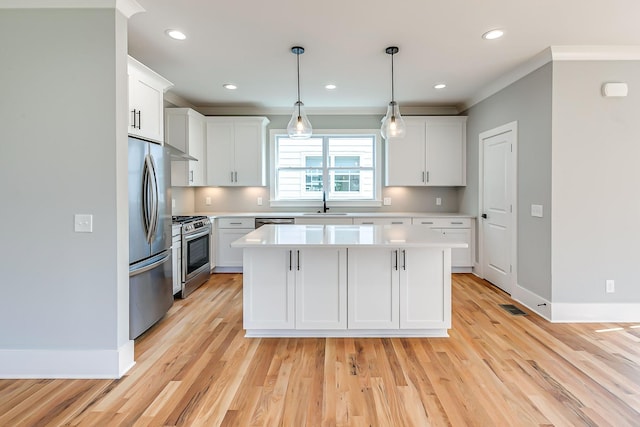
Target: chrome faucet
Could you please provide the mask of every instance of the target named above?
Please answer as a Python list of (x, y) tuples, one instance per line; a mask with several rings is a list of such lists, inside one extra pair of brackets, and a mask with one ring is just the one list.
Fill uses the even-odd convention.
[(326, 213), (329, 209), (326, 204), (326, 192), (327, 191), (323, 190), (323, 213)]

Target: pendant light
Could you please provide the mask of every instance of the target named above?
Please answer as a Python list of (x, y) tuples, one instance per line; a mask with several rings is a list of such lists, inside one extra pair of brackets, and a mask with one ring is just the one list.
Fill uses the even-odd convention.
[(291, 48), (291, 52), (296, 55), (297, 63), (297, 92), (298, 96), (297, 100), (294, 104), (294, 110), (291, 119), (288, 124), (287, 129), (287, 133), (291, 139), (307, 139), (311, 137), (312, 133), (312, 127), (304, 109), (304, 105), (300, 100), (300, 77), (299, 56), (304, 53), (304, 48), (299, 46), (295, 46)]
[(390, 138), (401, 138), (405, 136), (406, 132), (406, 126), (400, 114), (399, 108), (394, 99), (394, 78), (393, 55), (399, 52), (399, 48), (395, 46), (391, 46), (386, 48), (385, 52), (391, 56), (391, 101), (388, 105), (386, 116), (382, 119), (381, 133), (383, 138), (387, 140)]

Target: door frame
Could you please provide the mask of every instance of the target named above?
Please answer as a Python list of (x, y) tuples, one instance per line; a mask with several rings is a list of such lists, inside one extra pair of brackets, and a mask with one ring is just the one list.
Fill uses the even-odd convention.
[(511, 199), (510, 204), (512, 208), (511, 235), (511, 273), (508, 288), (512, 296), (517, 284), (518, 263), (517, 252), (518, 198), (517, 187), (518, 189), (518, 175), (517, 171), (518, 155), (518, 122), (514, 121), (480, 133), (478, 139), (479, 157), (478, 218), (478, 265), (476, 269), (479, 277), (484, 278), (484, 228), (481, 217), (484, 208), (483, 204), (484, 166), (484, 159), (483, 140), (509, 132), (513, 132), (512, 160), (511, 177)]

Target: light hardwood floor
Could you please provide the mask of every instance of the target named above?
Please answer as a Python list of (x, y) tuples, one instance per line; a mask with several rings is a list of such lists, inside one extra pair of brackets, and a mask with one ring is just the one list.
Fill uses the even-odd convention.
[[(121, 380), (0, 380), (0, 426), (84, 425), (189, 426), (426, 426), (431, 425), (476, 426), (640, 426), (640, 329), (631, 324), (552, 324), (535, 315), (514, 316), (501, 309), (498, 304), (512, 303), (505, 294), (470, 274), (455, 274), (453, 282), (453, 324), (449, 338), (425, 339), (247, 339), (243, 337), (241, 274), (218, 274), (186, 300), (178, 300), (164, 319), (135, 342), (137, 364)], [(597, 332), (609, 328), (623, 328), (615, 331)]]

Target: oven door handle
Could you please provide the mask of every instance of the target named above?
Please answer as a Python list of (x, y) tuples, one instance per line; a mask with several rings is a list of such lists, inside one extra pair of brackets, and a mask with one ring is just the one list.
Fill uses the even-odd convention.
[(185, 242), (188, 241), (196, 239), (210, 234), (210, 230), (208, 229), (204, 232), (200, 232), (196, 234), (184, 235), (183, 238)]

